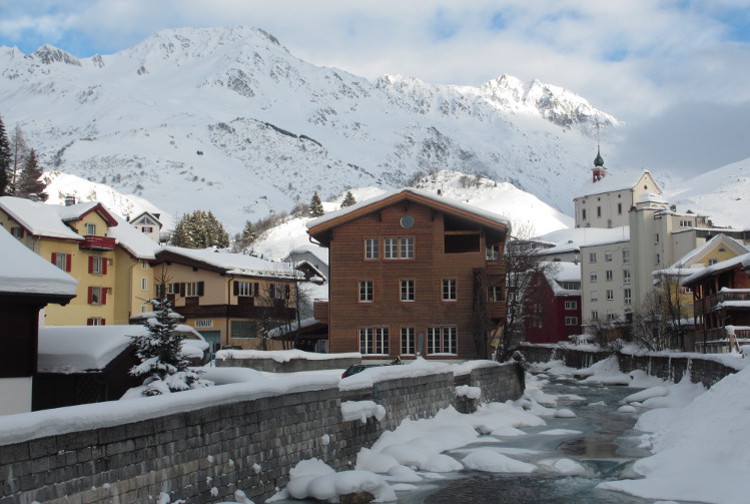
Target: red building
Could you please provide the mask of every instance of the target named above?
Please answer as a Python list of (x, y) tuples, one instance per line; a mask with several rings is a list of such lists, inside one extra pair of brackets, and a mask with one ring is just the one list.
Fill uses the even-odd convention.
[(554, 343), (562, 341), (570, 341), (570, 336), (581, 334), (581, 264), (565, 262), (544, 263), (542, 272), (537, 272), (531, 282), (530, 292), (526, 296), (526, 301), (524, 309), (524, 321), (526, 341), (532, 343)]
[(429, 358), (452, 359), (487, 358), (491, 353), (490, 344), (498, 335), (505, 318), (505, 269), (503, 250), (510, 223), (502, 217), (426, 191), (408, 189), (381, 196), (332, 213), (310, 222), (308, 232), (313, 239), (330, 250), (329, 269), (329, 303), (316, 305), (316, 319), (329, 322), (329, 352), (360, 352), (367, 358), (392, 359), (396, 357), (411, 358), (419, 354)]

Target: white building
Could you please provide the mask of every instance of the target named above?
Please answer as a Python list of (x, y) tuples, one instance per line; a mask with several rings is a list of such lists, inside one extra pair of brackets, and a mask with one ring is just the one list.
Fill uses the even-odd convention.
[(633, 301), (633, 259), (628, 227), (619, 228), (623, 234), (622, 238), (598, 243), (592, 243), (581, 247), (582, 289), (582, 318), (588, 324), (600, 322), (610, 322), (622, 319), (632, 311)]

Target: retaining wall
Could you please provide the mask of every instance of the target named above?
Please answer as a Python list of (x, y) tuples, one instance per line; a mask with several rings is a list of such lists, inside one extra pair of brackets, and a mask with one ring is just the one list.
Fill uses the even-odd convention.
[[(35, 501), (47, 504), (78, 503), (136, 503), (155, 502), (161, 492), (168, 493), (172, 502), (182, 499), (189, 503), (207, 503), (233, 499), (234, 490), (240, 489), (257, 502), (262, 502), (287, 483), (289, 469), (301, 460), (316, 457), (339, 469), (349, 468), (361, 447), (371, 445), (384, 430), (394, 428), (405, 418), (427, 418), (455, 400), (455, 382), (452, 373), (439, 373), (415, 378), (404, 378), (378, 382), (370, 388), (342, 392), (337, 387), (226, 403), (120, 425), (32, 439), (0, 447), (0, 504), (30, 504)], [(475, 369), (469, 376), (469, 385), (482, 387), (483, 396), (497, 400), (516, 399), (523, 393), (523, 372), (514, 364)], [(373, 420), (344, 422), (341, 417), (341, 402), (348, 400), (372, 400), (386, 408), (387, 415), (380, 423)]]
[[(638, 369), (663, 379), (678, 382), (687, 372), (692, 383), (701, 383), (708, 388), (728, 375), (736, 372), (737, 370), (718, 361), (696, 355), (686, 356), (638, 355), (625, 354), (618, 352), (616, 354), (621, 371), (626, 373)], [(529, 362), (547, 362), (554, 359), (562, 360), (566, 366), (580, 369), (588, 367), (597, 362), (611, 356), (614, 352), (595, 352), (562, 347), (527, 345), (522, 345), (520, 350)]]
[(347, 369), (350, 365), (359, 364), (363, 361), (360, 357), (345, 357), (343, 358), (337, 358), (313, 360), (302, 358), (295, 358), (284, 362), (280, 362), (270, 358), (228, 358), (224, 359), (218, 358), (214, 361), (217, 367), (245, 367), (267, 372), (283, 373), (309, 371), (331, 369)]

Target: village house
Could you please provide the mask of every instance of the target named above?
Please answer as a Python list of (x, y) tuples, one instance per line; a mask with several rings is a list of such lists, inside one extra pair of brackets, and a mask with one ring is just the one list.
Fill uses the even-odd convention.
[(196, 329), (211, 345), (212, 351), (228, 346), (250, 349), (281, 349), (282, 343), (267, 337), (272, 328), (297, 323), (297, 283), (305, 277), (292, 263), (269, 261), (247, 255), (219, 251), (212, 249), (191, 249), (166, 245), (157, 252), (154, 269), (157, 295), (165, 294), (172, 302), (174, 310), (186, 319), (184, 323)]
[(491, 342), (498, 343), (505, 316), (505, 270), (503, 251), (511, 224), (503, 217), (438, 195), (415, 189), (405, 189), (380, 196), (328, 214), (308, 223), (308, 233), (312, 239), (329, 249), (329, 302), (316, 304), (315, 317), (328, 323), (328, 347), (331, 352), (359, 352), (368, 359), (414, 358), (417, 354), (432, 359), (456, 359), (487, 358), (491, 353)]
[(0, 319), (4, 322), (0, 339), (3, 343), (3, 362), (0, 366), (0, 414), (10, 414), (32, 411), (33, 378), (36, 373), (38, 344), (39, 312), (49, 303), (65, 305), (75, 296), (77, 284), (76, 280), (24, 246), (5, 229), (0, 229), (0, 255), (3, 259), (0, 263)]
[(159, 219), (161, 214), (144, 211), (129, 220), (129, 224), (131, 225), (150, 238), (153, 242), (158, 243), (160, 242), (160, 237), (162, 226), (161, 222)]
[(579, 263), (556, 261), (543, 263), (539, 271), (535, 272), (530, 284), (530, 292), (525, 299), (525, 316), (524, 320), (525, 340), (530, 343), (554, 343), (564, 341), (570, 341), (571, 336), (581, 334), (581, 268)]
[(682, 286), (693, 291), (693, 307), (696, 329), (696, 350), (711, 353), (721, 353), (739, 349), (739, 345), (750, 344), (750, 252), (711, 265), (683, 279)]
[(79, 283), (76, 298), (67, 306), (50, 306), (45, 313), (45, 325), (90, 325), (127, 324), (131, 314), (150, 309), (147, 301), (152, 295), (152, 275), (150, 263), (154, 258), (156, 244), (140, 233), (123, 219), (107, 210), (100, 202), (75, 203), (71, 198), (63, 205), (50, 205), (22, 198), (6, 196), (0, 198), (0, 224), (30, 249), (77, 279)]

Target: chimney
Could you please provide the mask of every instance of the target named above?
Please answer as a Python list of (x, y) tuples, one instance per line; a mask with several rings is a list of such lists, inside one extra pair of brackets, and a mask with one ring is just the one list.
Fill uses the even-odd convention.
[(64, 202), (65, 206), (71, 206), (76, 204), (76, 197), (73, 195), (67, 195), (65, 196), (65, 200)]

